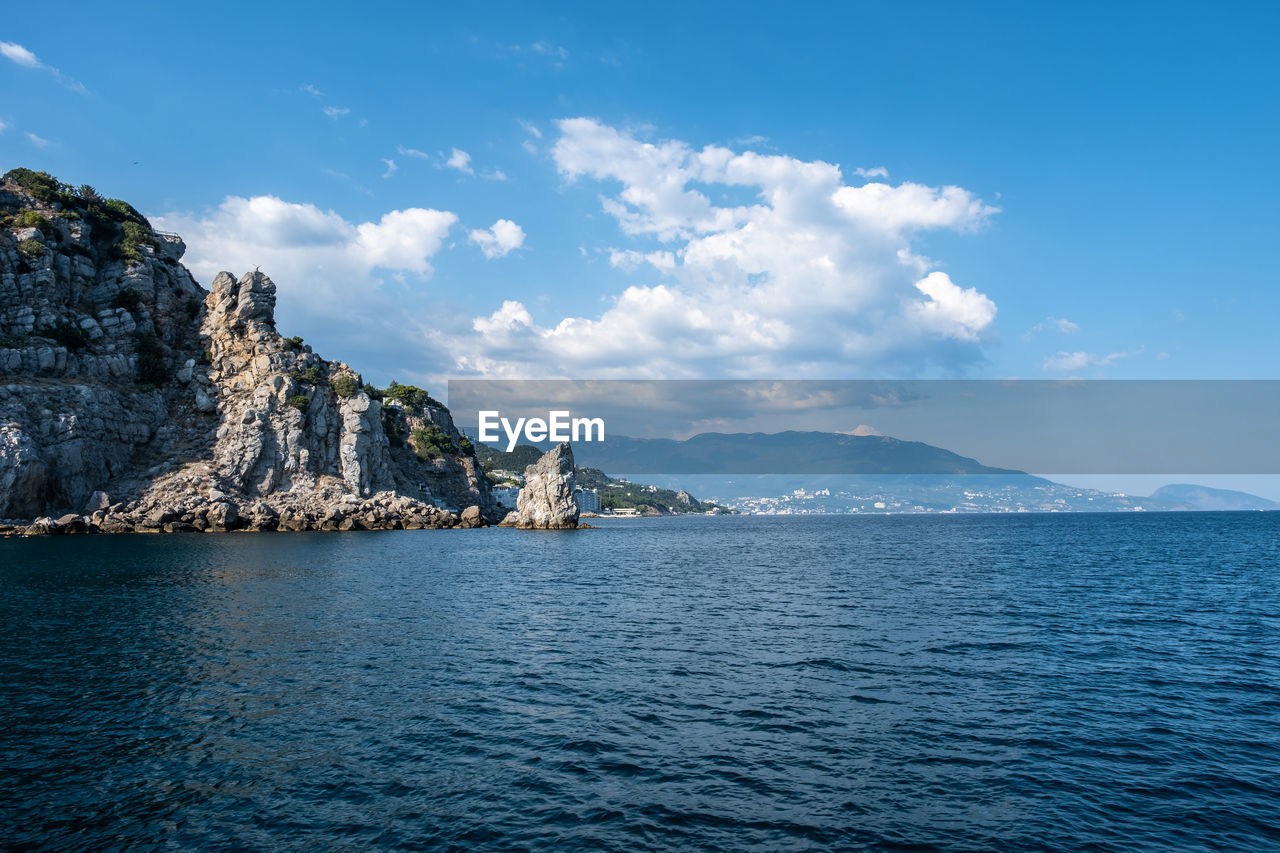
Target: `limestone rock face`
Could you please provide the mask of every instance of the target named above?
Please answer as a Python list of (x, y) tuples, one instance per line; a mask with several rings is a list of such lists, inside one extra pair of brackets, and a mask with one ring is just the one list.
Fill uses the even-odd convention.
[(574, 461), (571, 446), (566, 441), (549, 450), (534, 464), (527, 467), (525, 473), (525, 484), (518, 497), (516, 527), (523, 529), (572, 529), (578, 526), (579, 510), (574, 497)]
[[(387, 437), (381, 427), (381, 405), (360, 388), (359, 376), (341, 362), (329, 362), (278, 334), (274, 325), (275, 285), (264, 273), (254, 271), (237, 281), (226, 271), (215, 277), (202, 330), (208, 342), (210, 357), (209, 377), (219, 392), (218, 407), (222, 415), (212, 462), (228, 489), (254, 497), (267, 497), (279, 492), (314, 488), (323, 477), (340, 479), (355, 495), (366, 496), (394, 488)], [(335, 379), (346, 377), (355, 389), (348, 397), (340, 397), (332, 387)]]
[[(0, 226), (0, 527), (35, 532), (172, 532), (248, 530), (362, 529), (485, 526), (500, 516), (471, 444), (456, 430), (447, 410), (423, 392), (379, 401), (347, 364), (323, 359), (297, 338), (284, 338), (275, 326), (276, 285), (259, 270), (239, 277), (219, 272), (206, 292), (179, 262), (185, 246), (179, 237), (145, 229), (146, 241), (122, 249), (123, 229), (94, 211), (67, 209), (69, 191), (56, 203), (10, 174), (0, 181), (0, 212), (12, 223), (26, 210), (41, 215), (40, 228)], [(44, 249), (18, 248), (25, 234)], [(66, 516), (89, 512), (80, 523)], [(414, 444), (418, 432), (431, 438)]]

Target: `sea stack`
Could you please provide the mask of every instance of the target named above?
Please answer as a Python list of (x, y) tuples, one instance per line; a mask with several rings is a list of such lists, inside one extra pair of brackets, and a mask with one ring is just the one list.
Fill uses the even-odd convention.
[(578, 527), (579, 509), (574, 498), (574, 460), (570, 443), (564, 442), (549, 450), (534, 464), (527, 467), (525, 473), (525, 484), (518, 497), (515, 527), (522, 529), (572, 529)]

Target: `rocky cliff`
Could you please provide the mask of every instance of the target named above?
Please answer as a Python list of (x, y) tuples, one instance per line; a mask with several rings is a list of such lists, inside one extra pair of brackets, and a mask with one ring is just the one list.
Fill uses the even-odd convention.
[(555, 446), (525, 470), (525, 484), (519, 493), (516, 511), (508, 516), (515, 515), (514, 519), (503, 519), (503, 525), (512, 524), (519, 529), (572, 529), (578, 527), (580, 512), (574, 496), (575, 481), (573, 452), (570, 444), (566, 442)]
[(29, 532), (235, 529), (341, 529), (388, 527), (479, 526), (497, 511), (471, 445), (457, 432), (446, 409), (419, 389), (393, 385), (391, 396), (367, 386), (350, 366), (321, 358), (297, 338), (284, 338), (275, 327), (276, 287), (264, 273), (219, 274), (206, 292), (179, 262), (185, 248), (180, 237), (156, 232), (134, 208), (83, 187), (76, 191), (43, 174), (14, 169), (0, 184), (0, 516), (12, 524), (42, 516)]

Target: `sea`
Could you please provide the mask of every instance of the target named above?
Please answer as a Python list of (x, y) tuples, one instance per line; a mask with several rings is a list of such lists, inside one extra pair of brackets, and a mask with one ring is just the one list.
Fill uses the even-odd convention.
[(178, 850), (1163, 851), (1280, 849), (1280, 513), (656, 518), (597, 522), (601, 529), (555, 532), (505, 530), (73, 537), (0, 541), (0, 848), (24, 850)]

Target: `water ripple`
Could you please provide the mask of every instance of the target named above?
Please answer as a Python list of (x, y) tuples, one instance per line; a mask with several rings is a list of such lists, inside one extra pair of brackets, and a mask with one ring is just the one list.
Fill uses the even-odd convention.
[(24, 849), (801, 850), (1280, 850), (1280, 513), (1122, 516), (661, 519), (613, 523), (589, 536), (540, 536), (511, 531), (80, 539), (0, 543), (0, 847)]

